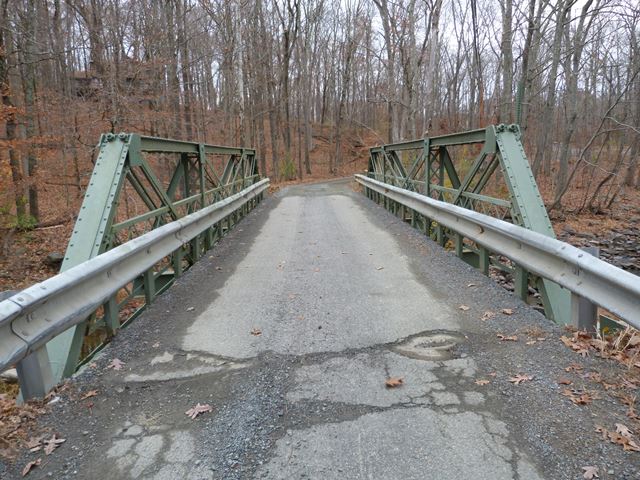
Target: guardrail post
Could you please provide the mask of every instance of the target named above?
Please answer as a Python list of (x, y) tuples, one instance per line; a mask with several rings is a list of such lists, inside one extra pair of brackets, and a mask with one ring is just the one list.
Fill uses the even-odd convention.
[(483, 274), (487, 275), (489, 274), (490, 258), (489, 251), (485, 247), (481, 246), (479, 248), (479, 268)]
[(19, 362), (16, 366), (20, 388), (20, 393), (22, 400), (27, 400), (35, 398), (43, 398), (54, 385), (52, 371), (46, 346), (43, 346), (30, 354)]
[(148, 269), (150, 270), (145, 271), (143, 275), (144, 279), (144, 283), (145, 301), (147, 305), (151, 304), (156, 294), (155, 281), (154, 273), (152, 269)]
[[(584, 330), (590, 333), (595, 333), (597, 328), (598, 314), (598, 309), (597, 305), (582, 296), (572, 293), (571, 296), (571, 324), (580, 330)], [(599, 248), (591, 246), (582, 248), (587, 253), (596, 257), (599, 257)]]
[(460, 258), (462, 258), (464, 242), (463, 241), (463, 236), (456, 232), (455, 235), (455, 249), (456, 255)]
[[(54, 385), (52, 372), (46, 345), (34, 351), (17, 363), (16, 368), (20, 389), (20, 400), (28, 400), (34, 398), (42, 398)], [(4, 300), (19, 292), (12, 290), (8, 291), (0, 292), (0, 301)]]
[(177, 278), (181, 276), (183, 272), (183, 267), (182, 262), (184, 254), (182, 246), (175, 251), (174, 251), (172, 260), (174, 272), (175, 277)]
[(440, 246), (444, 247), (445, 243), (445, 234), (444, 229), (442, 225), (438, 223), (436, 229), (436, 236), (437, 242)]
[(520, 266), (516, 265), (515, 269), (514, 282), (514, 291), (517, 296), (521, 299), (526, 302), (528, 298), (528, 279), (529, 275), (527, 270)]
[(119, 327), (119, 313), (117, 301), (116, 297), (112, 296), (104, 305), (104, 316), (105, 324), (107, 331), (108, 335), (112, 336), (116, 334)]

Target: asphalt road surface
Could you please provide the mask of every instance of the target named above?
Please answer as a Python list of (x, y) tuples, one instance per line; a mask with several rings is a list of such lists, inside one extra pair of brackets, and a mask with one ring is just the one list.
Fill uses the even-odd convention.
[[(31, 472), (28, 478), (183, 479), (486, 479), (495, 480), (580, 479), (585, 466), (597, 466), (601, 478), (640, 479), (640, 454), (603, 441), (594, 427), (624, 421), (624, 410), (604, 393), (589, 406), (576, 406), (560, 393), (559, 377), (570, 377), (577, 388), (587, 380), (577, 373), (566, 373), (565, 366), (578, 362), (583, 373), (592, 370), (618, 375), (617, 365), (594, 358), (581, 358), (556, 340), (562, 331), (506, 291), (355, 191), (353, 183), (348, 180), (285, 188), (267, 199), (103, 351), (99, 358), (77, 376), (40, 424), (67, 441)], [(184, 413), (199, 402), (213, 409), (192, 420)], [(24, 463), (0, 467), (6, 478), (17, 478)], [(121, 371), (106, 368), (115, 357), (126, 363)], [(519, 373), (533, 378), (518, 385), (508, 380)], [(499, 341), (498, 334), (518, 335), (519, 341)], [(400, 387), (386, 388), (387, 379), (402, 379)], [(89, 390), (97, 390), (97, 396), (80, 399)], [(482, 322), (486, 310), (496, 315)], [(23, 463), (39, 455), (28, 454)], [(500, 313), (506, 307), (513, 315)]]

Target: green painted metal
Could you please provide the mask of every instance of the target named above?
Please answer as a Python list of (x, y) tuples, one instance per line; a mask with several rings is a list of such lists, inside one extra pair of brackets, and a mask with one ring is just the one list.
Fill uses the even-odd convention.
[[(123, 133), (116, 135), (110, 133), (101, 136), (94, 169), (60, 270), (66, 270), (159, 226), (198, 210), (237, 192), (260, 180), (254, 149), (219, 146)], [(54, 381), (72, 374), (77, 368), (86, 339), (86, 334), (103, 328), (108, 335), (114, 335), (127, 320), (120, 314), (123, 306), (134, 299), (147, 305), (176, 278), (220, 238), (225, 230), (221, 222), (174, 253), (166, 263), (144, 273), (124, 292), (108, 301), (99, 315), (94, 314), (83, 324), (59, 335), (47, 345)], [(229, 217), (227, 229), (232, 225)]]
[[(500, 124), (476, 130), (379, 146), (370, 149), (368, 175), (378, 180), (505, 220), (554, 238), (555, 234), (524, 151), (519, 126)], [(553, 282), (533, 277), (516, 265), (506, 264), (486, 249), (467, 243), (455, 232), (451, 232), (423, 217), (410, 214), (411, 223), (442, 245), (451, 245), (459, 256), (487, 274), (490, 266), (513, 274), (516, 294), (527, 299), (529, 281), (540, 292), (546, 316), (559, 323), (568, 323), (570, 319), (570, 293)], [(394, 209), (384, 197), (381, 201), (387, 208)], [(376, 192), (369, 197), (379, 202)]]

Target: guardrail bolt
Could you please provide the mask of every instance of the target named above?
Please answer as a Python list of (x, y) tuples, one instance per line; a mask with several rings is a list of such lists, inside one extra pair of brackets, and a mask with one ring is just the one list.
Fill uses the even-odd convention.
[(115, 139), (115, 135), (112, 133), (107, 133), (105, 137), (106, 141), (109, 142), (113, 141)]
[(121, 131), (118, 135), (118, 138), (122, 141), (126, 141), (128, 136), (126, 133), (122, 132)]

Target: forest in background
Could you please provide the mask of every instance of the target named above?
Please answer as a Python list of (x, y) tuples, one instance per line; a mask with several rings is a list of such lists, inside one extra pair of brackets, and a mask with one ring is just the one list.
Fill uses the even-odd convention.
[(66, 239), (92, 169), (95, 146), (101, 133), (119, 131), (257, 148), (261, 171), (275, 182), (350, 174), (366, 167), (369, 145), (477, 128), (494, 123), (520, 123), (528, 156), (548, 207), (560, 214), (611, 212), (621, 205), (636, 212), (640, 202), (638, 164), (640, 141), (640, 4), (632, 0), (59, 0), (0, 0), (0, 224), (3, 236), (1, 256), (8, 257), (17, 231), (64, 226), (47, 236), (48, 240)]

